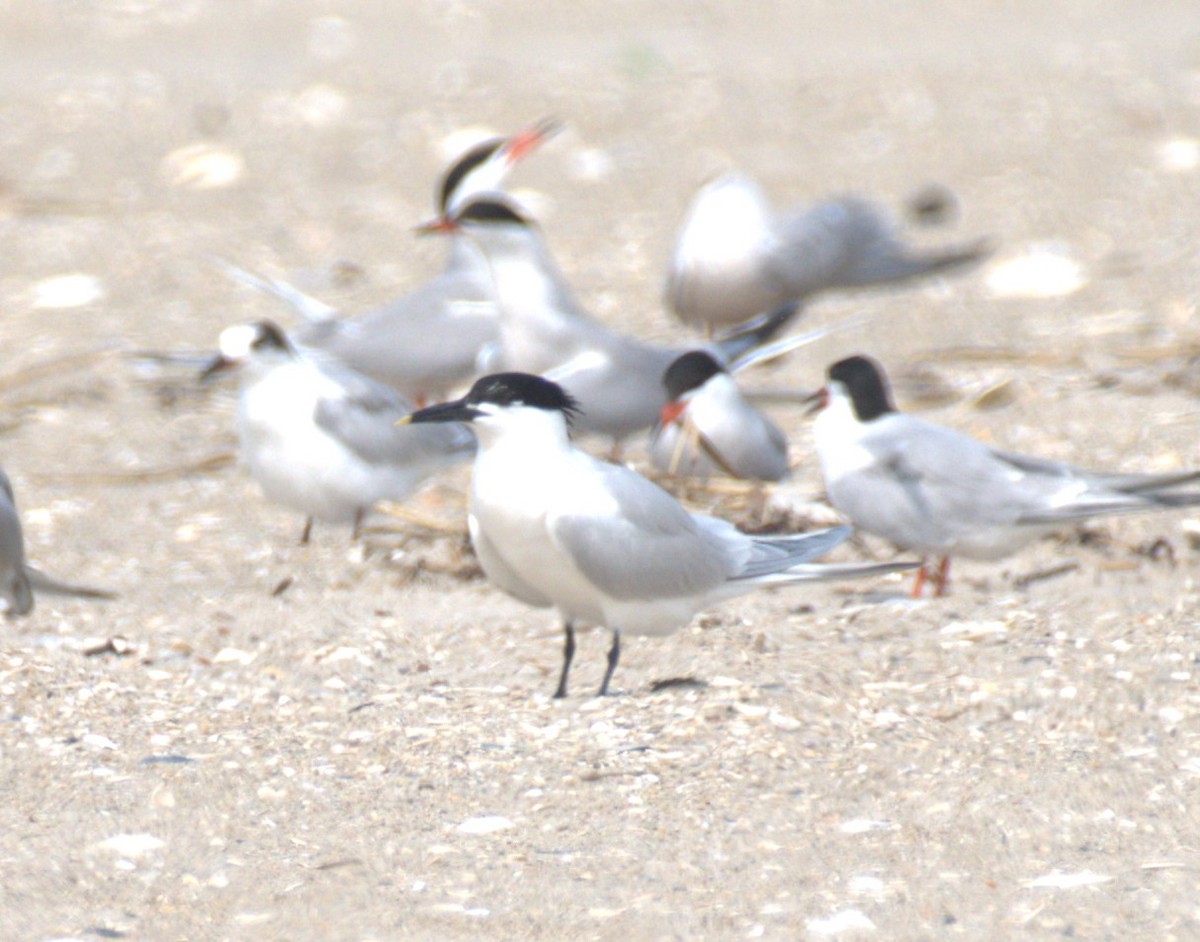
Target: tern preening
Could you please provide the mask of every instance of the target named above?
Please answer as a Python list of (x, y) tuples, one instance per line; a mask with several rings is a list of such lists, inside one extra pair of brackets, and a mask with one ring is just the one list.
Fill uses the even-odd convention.
[(650, 444), (650, 458), (654, 467), (667, 473), (688, 477), (726, 476), (741, 479), (774, 482), (785, 477), (789, 472), (788, 442), (782, 430), (742, 395), (731, 372), (705, 351), (690, 351), (674, 361), (662, 377), (669, 401), (662, 410)]

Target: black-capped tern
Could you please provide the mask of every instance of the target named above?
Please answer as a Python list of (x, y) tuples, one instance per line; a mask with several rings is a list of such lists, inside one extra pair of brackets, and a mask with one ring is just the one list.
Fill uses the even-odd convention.
[(349, 368), (333, 357), (293, 345), (277, 324), (262, 322), (227, 328), (220, 336), (220, 354), (206, 367), (205, 376), (237, 366), (240, 378), (236, 417), (241, 457), (268, 499), (297, 510), (307, 518), (301, 542), (308, 540), (314, 518), (335, 523), (353, 523), (356, 532), (364, 514), (378, 500), (400, 501), (436, 471), (473, 454), (474, 437), (462, 427), (420, 429), (396, 427), (396, 420), (411, 413), (412, 404), (397, 392)]
[(682, 322), (708, 331), (740, 322), (792, 300), (803, 300), (821, 291), (893, 282), (946, 271), (976, 261), (988, 251), (984, 241), (924, 253), (905, 246), (891, 222), (878, 206), (858, 196), (839, 196), (809, 206), (776, 213), (755, 181), (740, 173), (726, 173), (704, 186), (694, 197), (678, 235), (668, 272), (667, 303)]
[[(473, 243), (463, 236), (452, 238), (446, 263), (438, 275), (406, 294), (357, 315), (343, 318), (332, 308), (282, 281), (252, 275), (228, 265), (224, 268), (239, 281), (283, 299), (309, 322), (292, 333), (296, 343), (330, 353), (357, 371), (394, 388), (418, 402), (442, 396), (492, 366), (498, 335), (498, 320), (488, 265)], [(439, 218), (450, 216), (468, 199), (498, 190), (513, 167), (559, 129), (558, 123), (548, 119), (506, 138), (489, 139), (471, 148), (454, 162), (443, 176), (436, 193)]]
[[(989, 560), (1008, 556), (1038, 537), (1092, 516), (1152, 511), (1200, 503), (1200, 493), (1176, 489), (1200, 481), (1200, 470), (1166, 474), (1117, 474), (1086, 471), (1067, 464), (996, 450), (962, 433), (896, 411), (883, 369), (872, 359), (856, 355), (831, 365), (826, 386), (814, 396), (813, 404), (821, 410), (813, 425), (816, 449), (830, 502), (855, 526), (941, 562), (933, 576), (936, 595), (944, 594), (952, 556)], [(919, 596), (928, 570), (923, 564), (912, 593)]]
[(659, 470), (675, 475), (690, 477), (724, 476), (749, 480), (780, 481), (789, 471), (788, 442), (782, 431), (742, 395), (732, 374), (706, 351), (690, 351), (674, 361), (664, 375), (663, 382), (669, 400), (662, 410), (650, 444), (651, 463)]
[(575, 645), (574, 628), (577, 621), (609, 628), (613, 639), (599, 695), (605, 695), (619, 658), (621, 634), (665, 635), (679, 629), (703, 608), (760, 587), (867, 576), (914, 568), (916, 564), (809, 563), (841, 542), (851, 533), (847, 526), (792, 536), (754, 537), (743, 534), (728, 522), (688, 512), (661, 488), (626, 467), (601, 461), (572, 446), (568, 428), (580, 405), (559, 384), (525, 373), (501, 373), (479, 379), (463, 398), (417, 411), (406, 420), (415, 423), (467, 422), (480, 439), (470, 489), (469, 532), (480, 562), (489, 579), (507, 593), (535, 607), (556, 607), (564, 622), (565, 642), (562, 670), (555, 697), (564, 697)]

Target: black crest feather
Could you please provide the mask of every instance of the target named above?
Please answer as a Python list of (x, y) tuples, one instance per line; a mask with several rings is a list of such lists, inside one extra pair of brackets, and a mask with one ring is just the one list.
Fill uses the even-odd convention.
[(508, 372), (489, 375), (477, 380), (464, 399), (469, 404), (521, 405), (553, 411), (561, 411), (569, 420), (581, 411), (577, 401), (558, 384), (539, 376), (516, 372)]

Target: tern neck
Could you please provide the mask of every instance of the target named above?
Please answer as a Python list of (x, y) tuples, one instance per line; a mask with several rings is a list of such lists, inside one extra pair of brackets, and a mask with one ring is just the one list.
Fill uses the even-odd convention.
[(566, 419), (560, 411), (528, 407), (507, 410), (503, 413), (477, 418), (472, 424), (478, 437), (481, 453), (516, 449), (528, 456), (526, 460), (535, 461), (540, 460), (551, 454), (569, 452), (572, 447)]

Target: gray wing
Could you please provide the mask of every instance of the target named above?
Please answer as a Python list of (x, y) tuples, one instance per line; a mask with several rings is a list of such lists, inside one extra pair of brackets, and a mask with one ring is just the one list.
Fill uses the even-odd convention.
[(880, 421), (872, 434), (859, 443), (870, 452), (874, 461), (860, 470), (830, 483), (828, 490), (835, 505), (860, 526), (901, 545), (932, 548), (944, 546), (984, 528), (1016, 525), (1031, 511), (1046, 509), (1045, 494), (1026, 486), (1026, 473), (1000, 460), (987, 446), (959, 432), (899, 414)]
[(240, 268), (221, 258), (216, 257), (212, 260), (225, 274), (235, 281), (281, 300), (307, 321), (314, 325), (326, 322), (336, 323), (337, 313), (336, 309), (303, 292), (299, 289), (280, 279), (258, 275)]
[(731, 435), (728, 444), (707, 437), (701, 432), (701, 447), (720, 457), (722, 464), (738, 478), (765, 481), (778, 481), (785, 477), (789, 470), (788, 459), (788, 443), (782, 431), (764, 415), (748, 406), (745, 424)]
[(688, 596), (711, 591), (738, 572), (745, 537), (729, 538), (738, 532), (731, 526), (714, 520), (716, 526), (702, 525), (665, 491), (627, 468), (596, 461), (593, 466), (601, 476), (604, 494), (598, 497), (596, 513), (551, 514), (547, 519), (547, 528), (553, 542), (570, 558), (583, 575), (604, 593), (618, 600), (648, 600)]
[(839, 526), (803, 534), (752, 539), (750, 557), (736, 578), (741, 579), (753, 579), (780, 572), (805, 563), (829, 551), (847, 539), (851, 534), (851, 527)]
[(314, 409), (314, 423), (367, 462), (378, 464), (436, 463), (469, 456), (474, 451), (474, 438), (464, 427), (456, 425), (397, 426), (396, 422), (413, 411), (408, 401), (390, 388), (352, 371), (328, 363), (321, 367), (337, 380), (345, 391), (343, 396), (321, 398)]
[(325, 351), (360, 372), (397, 388), (429, 391), (462, 381), (473, 374), (480, 349), (498, 338), (498, 318), (490, 290), (489, 275), (485, 267), (481, 273), (451, 268), (407, 294), (350, 318), (314, 323), (296, 336), (299, 343)]
[(786, 438), (778, 427), (756, 412), (745, 414), (752, 420), (733, 429), (717, 430), (710, 436), (693, 423), (682, 427), (677, 423), (655, 427), (650, 445), (651, 463), (660, 470), (682, 476), (699, 477), (722, 476), (747, 480), (779, 481), (789, 472)]
[(856, 254), (867, 251), (871, 246), (890, 239), (888, 224), (881, 214), (865, 201), (852, 198), (827, 200), (800, 211), (792, 211), (779, 217), (775, 227), (775, 245), (768, 258), (768, 275), (779, 282), (793, 297), (801, 297), (823, 289), (840, 285)]
[(1031, 525), (1065, 523), (1095, 515), (1129, 513), (1165, 507), (1188, 506), (1200, 503), (1200, 493), (1193, 491), (1178, 492), (1172, 489), (1196, 481), (1200, 473), (1195, 471), (1159, 475), (1145, 474), (1112, 474), (1086, 471), (1063, 463), (1010, 453), (994, 452), (994, 458), (1026, 474), (1025, 481), (1048, 496), (1047, 502), (1025, 510), (1018, 522)]
[(1161, 493), (1184, 485), (1195, 484), (1200, 480), (1200, 470), (1190, 470), (1168, 473), (1118, 473), (1090, 471), (1061, 462), (997, 450), (995, 456), (1019, 469), (1031, 472), (1081, 480), (1098, 487), (1129, 494), (1143, 495), (1151, 499), (1161, 496), (1169, 498), (1177, 495), (1165, 495)]
[(873, 467), (834, 484), (830, 491), (836, 505), (864, 527), (903, 545), (940, 548), (993, 527), (1055, 526), (1097, 514), (1134, 512), (1154, 506), (1154, 499), (1100, 485), (1098, 478), (1078, 475), (1067, 465), (995, 451), (966, 435), (907, 416), (897, 415), (881, 428), (887, 432), (864, 441), (877, 460)]
[(559, 367), (545, 372), (546, 376), (557, 382), (578, 401), (581, 411), (574, 422), (580, 432), (594, 432), (618, 439), (653, 426), (667, 400), (661, 378), (667, 367), (682, 351), (609, 334), (598, 338), (595, 346)]
[(860, 286), (901, 280), (942, 271), (978, 260), (989, 251), (985, 241), (947, 249), (916, 252), (901, 242), (885, 212), (867, 200), (853, 196), (844, 196), (819, 203), (803, 211), (789, 213), (778, 220), (776, 228), (776, 246), (769, 256), (768, 273), (796, 297), (831, 288)]

